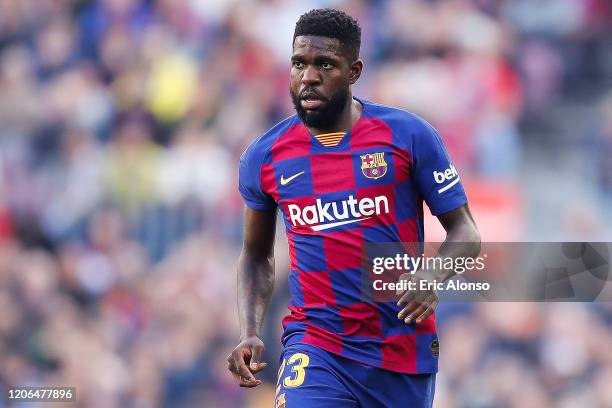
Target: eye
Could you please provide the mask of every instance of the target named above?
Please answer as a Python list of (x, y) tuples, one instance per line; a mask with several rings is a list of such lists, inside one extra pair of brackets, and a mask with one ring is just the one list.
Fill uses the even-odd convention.
[(304, 64), (302, 62), (298, 61), (293, 61), (293, 67), (300, 70), (304, 68)]
[(333, 65), (331, 63), (327, 62), (323, 62), (321, 65), (322, 68), (326, 70), (332, 69), (333, 67)]

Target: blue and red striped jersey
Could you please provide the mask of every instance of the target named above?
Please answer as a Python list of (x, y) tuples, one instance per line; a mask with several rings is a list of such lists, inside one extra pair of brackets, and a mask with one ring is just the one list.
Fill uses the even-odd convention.
[(239, 189), (247, 206), (257, 210), (281, 209), (289, 242), (290, 264), (289, 284), (290, 294), (289, 313), (283, 320), (284, 331), (282, 341), (285, 346), (300, 342), (311, 344), (371, 366), (404, 373), (429, 373), (437, 371), (438, 357), (432, 346), (437, 341), (435, 314), (419, 324), (407, 325), (396, 317), (400, 309), (395, 302), (376, 302), (363, 300), (362, 294), (362, 254), (367, 243), (400, 242), (423, 242), (423, 200), (435, 216), (467, 204), (467, 199), (458, 175), (437, 131), (424, 120), (413, 114), (397, 109), (357, 99), (363, 106), (362, 116), (342, 138), (333, 143), (310, 134), (297, 115), (289, 117), (255, 140), (242, 155), (240, 162)]

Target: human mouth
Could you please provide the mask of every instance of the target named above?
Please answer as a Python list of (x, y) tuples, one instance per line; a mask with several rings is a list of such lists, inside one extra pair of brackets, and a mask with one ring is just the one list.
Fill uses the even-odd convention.
[(307, 98), (305, 99), (301, 99), (300, 103), (303, 108), (307, 110), (314, 110), (319, 108), (322, 106), (323, 102), (321, 99), (317, 99)]
[(301, 106), (306, 110), (314, 110), (320, 108), (325, 102), (324, 98), (313, 92), (307, 92), (303, 93), (300, 99)]

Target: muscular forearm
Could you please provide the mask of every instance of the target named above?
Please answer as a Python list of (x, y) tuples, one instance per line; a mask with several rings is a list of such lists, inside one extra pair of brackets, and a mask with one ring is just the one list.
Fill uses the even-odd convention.
[(273, 292), (274, 282), (274, 248), (276, 209), (268, 210), (256, 210), (245, 206), (245, 221), (243, 249), (239, 258), (237, 271), (238, 279), (238, 309), (240, 324), (240, 342), (228, 357), (228, 368), (232, 373), (236, 382), (243, 387), (254, 387), (261, 384), (261, 380), (256, 379), (255, 375), (266, 367), (266, 363), (261, 361), (262, 356), (265, 351), (265, 347), (260, 335), (262, 323)]
[(273, 256), (265, 257), (256, 257), (243, 251), (240, 257), (238, 265), (238, 308), (240, 323), (241, 338), (245, 338), (251, 336), (260, 336), (261, 328), (265, 314), (271, 298), (274, 286), (274, 260)]
[(442, 258), (442, 262), (433, 262), (435, 268), (419, 271), (414, 275), (410, 275), (406, 278), (416, 283), (416, 290), (407, 290), (400, 298), (397, 305), (404, 308), (398, 314), (398, 318), (409, 324), (416, 320), (416, 323), (420, 323), (429, 317), (434, 312), (439, 300), (436, 291), (431, 289), (421, 290), (421, 279), (430, 283), (444, 281), (455, 275), (455, 271), (451, 268), (445, 269), (446, 262), (444, 260), (449, 258), (476, 257), (480, 251), (480, 234), (466, 206), (441, 216), (439, 218), (447, 233), (445, 241), (440, 247), (436, 256)]
[[(447, 235), (445, 241), (440, 247), (437, 256), (443, 258), (471, 258), (475, 257), (479, 254), (481, 242), (479, 233), (476, 227), (473, 223), (465, 223), (459, 225), (454, 228), (447, 231)], [(447, 280), (455, 274), (454, 270), (446, 269), (435, 271), (438, 279), (443, 280)]]

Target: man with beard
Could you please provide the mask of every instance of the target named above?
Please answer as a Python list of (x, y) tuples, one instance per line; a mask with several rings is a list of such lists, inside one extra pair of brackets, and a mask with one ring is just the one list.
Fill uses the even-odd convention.
[[(265, 367), (260, 329), (274, 286), (273, 248), (277, 207), (282, 212), (288, 238), (291, 264), (289, 315), (283, 319), (283, 350), (276, 388), (276, 406), (333, 407), (432, 407), (439, 348), (433, 312), (439, 300), (434, 290), (407, 291), (399, 298), (379, 302), (362, 296), (362, 256), (368, 243), (394, 242), (423, 243), (423, 200), (438, 218), (448, 234), (437, 256), (476, 256), (481, 240), (468, 208), (464, 189), (436, 130), (414, 114), (353, 97), (351, 87), (361, 76), (363, 63), (359, 58), (361, 30), (356, 20), (339, 10), (317, 9), (302, 15), (295, 26), (289, 90), (297, 113), (278, 124), (256, 140), (245, 151), (240, 162), (239, 189), (245, 201), (244, 243), (238, 266), (238, 304), (241, 333), (240, 343), (228, 357), (228, 367), (239, 386), (254, 387), (262, 383), (254, 376)], [(410, 279), (442, 282), (454, 273), (443, 270), (420, 270)], [(459, 246), (446, 245), (455, 242), (467, 243)]]

